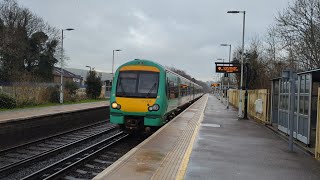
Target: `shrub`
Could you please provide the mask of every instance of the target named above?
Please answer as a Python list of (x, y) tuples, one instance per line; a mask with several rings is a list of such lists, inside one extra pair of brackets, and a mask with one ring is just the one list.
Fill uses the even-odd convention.
[(9, 96), (5, 94), (0, 94), (0, 108), (11, 109), (15, 108), (16, 106), (16, 102), (15, 98)]
[(68, 92), (69, 95), (73, 96), (75, 95), (77, 90), (79, 89), (79, 85), (77, 83), (73, 82), (71, 82), (67, 81), (65, 84), (65, 88)]
[(20, 107), (34, 106), (37, 105), (37, 104), (34, 99), (27, 99), (29, 100), (25, 100), (17, 103), (17, 106)]
[(50, 88), (51, 93), (50, 94), (50, 102), (55, 103), (59, 103), (60, 99), (60, 95), (59, 86), (54, 87)]

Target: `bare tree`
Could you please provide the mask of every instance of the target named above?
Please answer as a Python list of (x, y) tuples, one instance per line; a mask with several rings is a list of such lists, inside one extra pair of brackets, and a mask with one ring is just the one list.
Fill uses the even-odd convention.
[(276, 20), (276, 30), (279, 36), (282, 39), (288, 54), (288, 59), (291, 65), (297, 65), (296, 67), (292, 67), (297, 69), (301, 68), (305, 70), (320, 67), (320, 5), (320, 0), (297, 0), (287, 8), (281, 13), (280, 12)]

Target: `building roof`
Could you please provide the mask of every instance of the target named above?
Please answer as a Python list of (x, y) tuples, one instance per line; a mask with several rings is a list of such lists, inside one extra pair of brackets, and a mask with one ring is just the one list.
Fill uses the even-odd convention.
[[(80, 76), (84, 79), (86, 78), (89, 71), (88, 69), (83, 69), (69, 68), (65, 68), (67, 71), (68, 69), (68, 71)], [(112, 80), (112, 73), (109, 73), (100, 71), (96, 71), (97, 75), (98, 76), (100, 77), (102, 81)]]
[[(62, 73), (63, 77), (73, 78), (82, 79), (84, 79), (79, 75), (77, 75), (71, 72), (66, 69), (63, 69), (63, 75)], [(53, 75), (57, 76), (61, 76), (61, 68), (55, 67), (54, 67), (53, 71)]]
[(302, 72), (297, 73), (298, 75), (303, 74), (309, 73), (318, 72), (320, 71), (320, 69), (313, 69), (315, 70), (310, 70)]
[[(314, 69), (312, 70), (304, 71), (296, 73), (298, 74), (296, 75), (310, 74), (311, 73), (312, 74), (313, 73), (315, 75), (319, 75), (320, 71), (320, 69)], [(271, 81), (278, 80), (282, 78), (283, 77), (274, 77), (276, 78), (272, 78)]]

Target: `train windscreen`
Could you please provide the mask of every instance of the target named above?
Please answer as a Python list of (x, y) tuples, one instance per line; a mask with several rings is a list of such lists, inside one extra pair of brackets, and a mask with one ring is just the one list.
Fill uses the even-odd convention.
[(159, 73), (157, 72), (141, 71), (123, 71), (119, 73), (116, 91), (116, 96), (121, 97), (128, 97), (147, 98), (153, 98), (157, 97), (158, 86), (159, 82)]

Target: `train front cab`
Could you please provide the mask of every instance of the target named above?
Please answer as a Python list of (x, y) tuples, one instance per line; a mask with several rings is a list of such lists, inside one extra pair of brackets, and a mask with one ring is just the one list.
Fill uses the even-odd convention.
[(114, 83), (110, 100), (111, 104), (110, 113), (110, 123), (119, 124), (123, 129), (132, 130), (139, 130), (145, 127), (152, 127), (161, 126), (164, 124), (163, 117), (167, 102), (160, 98), (165, 96), (165, 87), (160, 84), (164, 84), (165, 74), (161, 67), (141, 65), (127, 65), (119, 68), (115, 74)]

